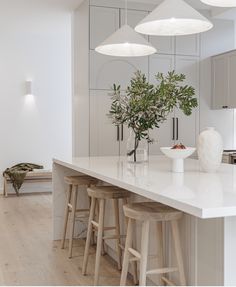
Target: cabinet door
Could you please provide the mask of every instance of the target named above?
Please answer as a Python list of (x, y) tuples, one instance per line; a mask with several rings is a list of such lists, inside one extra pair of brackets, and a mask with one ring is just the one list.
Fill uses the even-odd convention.
[(98, 91), (92, 90), (94, 91), (90, 91), (90, 156), (113, 156), (111, 155), (118, 156), (119, 154), (119, 143), (118, 132), (117, 127), (112, 124), (111, 120), (107, 116), (110, 109), (111, 103), (111, 99), (108, 91)]
[(225, 55), (219, 55), (221, 56), (213, 57), (212, 60), (212, 108), (215, 109), (221, 109), (225, 107), (228, 107), (229, 103), (228, 101), (229, 87), (229, 83), (228, 62), (228, 57)]
[(98, 7), (91, 6), (90, 9), (90, 49), (94, 49), (119, 28), (119, 9), (112, 8)]
[[(127, 19), (128, 25), (132, 27), (133, 28), (143, 19), (148, 15), (148, 12), (144, 11), (130, 10), (128, 10), (128, 15)], [(125, 23), (125, 20), (126, 14), (124, 9), (121, 9), (120, 20), (121, 18), (121, 25), (122, 27)], [(144, 37), (147, 39), (148, 39), (148, 36), (146, 35), (141, 35)]]
[(99, 54), (94, 51), (90, 51), (90, 89), (104, 89), (108, 90), (112, 87), (114, 83), (120, 84), (122, 89), (126, 89), (128, 84), (129, 84), (131, 79), (134, 75), (134, 71), (140, 70), (148, 76), (148, 57), (126, 58), (113, 57), (109, 57)]
[(157, 49), (157, 53), (160, 54), (174, 54), (175, 52), (175, 39), (174, 37), (164, 36), (150, 36), (150, 38), (149, 38), (152, 45)]
[[(198, 114), (199, 108), (193, 110), (192, 116), (186, 116), (182, 111), (178, 110), (175, 111), (176, 123), (176, 141), (182, 143), (187, 146), (196, 146), (196, 137), (199, 129), (198, 124)], [(176, 73), (183, 73), (186, 77), (184, 84), (193, 86), (195, 89), (197, 98), (199, 98), (199, 58), (193, 57), (186, 57), (176, 56)]]
[[(150, 136), (154, 141), (149, 147), (149, 153), (152, 155), (161, 154), (160, 147), (169, 146), (170, 146), (174, 143), (173, 141), (174, 137), (173, 135), (174, 129), (173, 122), (174, 114), (172, 113), (164, 123), (160, 124), (160, 128), (154, 128), (156, 129), (150, 131)], [(173, 70), (174, 68), (174, 56), (168, 55), (152, 55), (149, 60), (150, 73), (149, 75), (150, 79), (150, 83), (157, 84), (157, 82), (155, 78), (155, 75), (159, 72), (163, 72), (161, 73), (167, 74), (167, 72)]]
[(229, 72), (229, 106), (231, 109), (235, 109), (236, 107), (236, 71), (236, 52), (232, 52), (234, 53), (230, 53), (228, 58)]
[(176, 38), (176, 53), (177, 55), (196, 56), (200, 56), (200, 36), (196, 34), (196, 35), (178, 36)]

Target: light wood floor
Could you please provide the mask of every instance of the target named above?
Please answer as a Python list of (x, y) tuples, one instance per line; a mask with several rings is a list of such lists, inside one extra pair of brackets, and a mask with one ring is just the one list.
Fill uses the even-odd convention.
[[(95, 249), (91, 248), (91, 258), (87, 276), (82, 276), (81, 272), (84, 248), (84, 241), (76, 241), (75, 246), (73, 259), (68, 259), (67, 254), (68, 250), (60, 250), (60, 242), (55, 242), (51, 241), (52, 221), (51, 213), (52, 209), (52, 195), (23, 195), (20, 197), (12, 197), (6, 198), (0, 197), (0, 285), (93, 285), (93, 276), (95, 256)], [(101, 264), (101, 276), (100, 285), (119, 285), (120, 275), (114, 264), (108, 256), (103, 256)]]

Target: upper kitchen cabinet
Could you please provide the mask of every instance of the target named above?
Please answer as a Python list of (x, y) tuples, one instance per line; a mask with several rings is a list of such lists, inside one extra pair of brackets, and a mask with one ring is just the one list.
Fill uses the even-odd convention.
[[(221, 54), (223, 55), (219, 55), (212, 58), (212, 108), (215, 109), (221, 109), (230, 108), (231, 106), (230, 100), (229, 97), (229, 91), (233, 89), (231, 88), (230, 90), (229, 86), (229, 82), (231, 82), (232, 87), (235, 86), (235, 82), (234, 84), (235, 78), (235, 74), (231, 74), (231, 72), (235, 71), (234, 65), (235, 61), (234, 57), (230, 56), (227, 54)], [(229, 63), (229, 59), (234, 61), (231, 63)], [(232, 101), (233, 104), (236, 101)]]
[(175, 59), (174, 55), (162, 55), (154, 54), (156, 55), (151, 55), (149, 58), (149, 79), (150, 83), (155, 84), (157, 83), (155, 76), (160, 72), (161, 73), (167, 74), (170, 70), (171, 71), (175, 69)]
[[(148, 12), (144, 11), (132, 10), (128, 10), (128, 15), (127, 19), (128, 25), (132, 27), (133, 28), (143, 19), (147, 16)], [(120, 15), (121, 25), (121, 26), (125, 24), (125, 20), (126, 14), (124, 9), (121, 9)]]
[(94, 51), (90, 51), (90, 89), (100, 90), (103, 89), (108, 90), (112, 87), (114, 83), (121, 85), (122, 90), (126, 88), (134, 74), (135, 71), (140, 70), (148, 76), (148, 57), (124, 58), (113, 57), (109, 57), (99, 54)]
[(98, 7), (91, 6), (90, 9), (90, 49), (94, 50), (94, 49), (119, 28), (119, 9), (114, 8)]
[(181, 36), (177, 36), (176, 39), (176, 53), (177, 55), (196, 56), (200, 56), (200, 37), (198, 34), (194, 34), (194, 35)]
[[(128, 10), (128, 15), (127, 19), (128, 25), (132, 27), (133, 28), (143, 19), (147, 16), (148, 12), (144, 11), (132, 10)], [(122, 9), (120, 13), (120, 23), (122, 27), (125, 23), (125, 20), (126, 14), (124, 9)], [(141, 35), (145, 38), (148, 39), (148, 36), (146, 35)]]
[(157, 53), (160, 54), (174, 54), (175, 52), (175, 37), (163, 36), (150, 36), (150, 43), (157, 49)]

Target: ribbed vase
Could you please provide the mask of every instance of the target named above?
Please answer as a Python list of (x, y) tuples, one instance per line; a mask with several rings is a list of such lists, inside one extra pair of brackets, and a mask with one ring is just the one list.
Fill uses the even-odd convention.
[(197, 147), (198, 149), (198, 155), (200, 163), (201, 169), (206, 172), (213, 173), (211, 172), (216, 172), (219, 168), (222, 161), (223, 149), (223, 141), (221, 135), (212, 127), (208, 127), (210, 128), (207, 128), (199, 135)]

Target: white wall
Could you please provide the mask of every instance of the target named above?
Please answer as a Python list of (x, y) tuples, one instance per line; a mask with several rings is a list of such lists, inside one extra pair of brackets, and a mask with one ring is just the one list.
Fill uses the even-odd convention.
[(214, 28), (208, 32), (202, 34), (201, 47), (202, 59), (200, 67), (201, 96), (200, 109), (200, 130), (202, 130), (208, 126), (212, 126), (216, 128), (221, 134), (223, 138), (224, 142), (224, 148), (229, 149), (236, 148), (234, 138), (234, 110), (211, 110), (211, 56), (234, 49), (234, 22), (230, 20), (213, 19)]
[[(0, 136), (0, 171), (16, 163), (23, 162), (32, 162), (42, 164), (47, 168), (51, 168), (52, 157), (70, 156), (72, 151), (72, 130), (71, 107), (71, 15), (69, 11), (64, 10), (51, 1), (25, 0), (0, 0)], [(33, 100), (25, 95), (25, 81), (28, 77), (33, 79)]]

